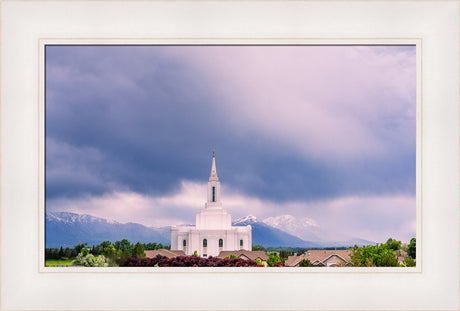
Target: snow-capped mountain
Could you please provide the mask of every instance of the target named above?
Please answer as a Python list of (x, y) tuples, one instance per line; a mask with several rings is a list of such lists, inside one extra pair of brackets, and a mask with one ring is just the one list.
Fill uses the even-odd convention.
[(270, 217), (263, 220), (263, 223), (291, 234), (303, 240), (311, 241), (321, 245), (323, 247), (334, 247), (360, 245), (365, 245), (376, 244), (374, 242), (358, 238), (343, 234), (339, 237), (334, 236), (324, 229), (314, 220), (310, 218), (297, 218), (288, 214), (274, 217)]
[[(64, 212), (46, 212), (45, 235), (46, 247), (72, 247), (80, 243), (88, 243), (88, 245), (96, 245), (108, 240), (114, 242), (118, 240), (127, 239), (133, 243), (140, 241), (144, 243), (155, 242), (170, 245), (170, 227), (152, 228), (136, 223), (122, 223), (89, 215)], [(320, 239), (324, 236), (321, 229), (315, 221), (307, 218), (297, 219), (289, 215), (283, 215), (276, 217), (272, 217), (259, 221), (253, 214), (233, 220), (232, 225), (237, 226), (252, 225), (252, 243), (268, 246), (300, 247), (310, 248), (332, 246), (346, 246), (374, 244), (373, 242), (355, 238), (340, 241), (334, 240)]]
[(287, 232), (283, 231), (279, 229), (266, 224), (260, 221), (253, 215), (246, 216), (236, 219), (232, 222), (232, 225), (237, 226), (241, 226), (252, 225), (252, 243), (253, 245), (257, 244), (266, 246), (267, 247), (271, 246), (276, 247), (282, 246), (289, 247), (304, 247), (308, 248), (313, 247), (320, 247), (320, 245), (316, 243), (306, 240), (301, 239)]
[(232, 225), (236, 226), (240, 226), (249, 225), (259, 222), (258, 221), (256, 217), (252, 215), (248, 215), (248, 216), (238, 218), (232, 221)]
[(134, 243), (139, 241), (144, 243), (153, 242), (160, 243), (168, 245), (170, 241), (170, 227), (156, 228), (147, 227), (143, 225), (135, 223), (121, 223), (114, 221), (89, 215), (64, 212), (46, 212), (45, 233), (46, 247), (72, 247), (80, 243), (88, 243), (88, 245), (96, 245), (108, 240), (112, 242), (126, 238)]
[(315, 227), (319, 227), (319, 226), (313, 219), (309, 218), (297, 218), (291, 215), (279, 215), (281, 216), (274, 217), (270, 217), (263, 220), (263, 222), (274, 227), (277, 227), (283, 225), (288, 225), (292, 226), (292, 228), (296, 230), (306, 228)]
[(46, 215), (46, 221), (52, 221), (66, 223), (83, 223), (88, 222), (97, 223), (120, 224), (120, 223), (113, 220), (95, 217), (95, 216), (84, 214), (79, 214), (67, 212), (47, 212)]
[(317, 223), (313, 219), (309, 218), (297, 218), (291, 215), (282, 215), (274, 217), (270, 217), (263, 220), (263, 223), (273, 227), (284, 231), (289, 233), (302, 239), (307, 239), (313, 241), (324, 241), (328, 239), (328, 238)]

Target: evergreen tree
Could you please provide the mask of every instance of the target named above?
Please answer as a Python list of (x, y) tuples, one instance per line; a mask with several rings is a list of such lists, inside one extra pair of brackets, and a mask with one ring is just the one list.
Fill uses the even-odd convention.
[(144, 249), (143, 245), (139, 242), (137, 242), (134, 247), (132, 252), (132, 256), (136, 256), (140, 258), (145, 257), (146, 257), (144, 250)]
[(302, 259), (299, 263), (299, 267), (312, 267), (313, 265), (310, 261), (309, 259)]
[(414, 259), (416, 259), (416, 238), (412, 238), (408, 247), (408, 255)]
[(401, 249), (401, 241), (398, 241), (391, 238), (389, 238), (385, 244), (384, 243), (385, 248), (395, 250), (395, 251)]
[(266, 248), (262, 245), (261, 245), (255, 244), (257, 245), (253, 245), (252, 248), (253, 251), (266, 251)]

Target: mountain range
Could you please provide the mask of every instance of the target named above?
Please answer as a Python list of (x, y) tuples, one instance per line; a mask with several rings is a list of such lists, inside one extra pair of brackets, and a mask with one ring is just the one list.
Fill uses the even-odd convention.
[[(139, 241), (143, 243), (154, 242), (170, 245), (170, 227), (153, 228), (136, 223), (122, 223), (89, 215), (66, 212), (46, 212), (45, 233), (46, 247), (72, 247), (80, 243), (88, 243), (88, 245), (95, 245), (107, 240), (114, 242), (118, 240), (127, 239), (132, 242)], [(297, 219), (290, 215), (283, 215), (276, 217), (271, 217), (260, 221), (254, 216), (251, 215), (236, 219), (231, 223), (235, 226), (252, 225), (252, 243), (260, 245), (278, 247), (278, 246), (310, 248), (331, 246), (335, 247), (374, 244), (376, 243), (361, 239), (350, 239), (342, 241), (328, 241), (320, 239), (323, 234), (318, 226), (311, 219)]]
[(331, 247), (350, 246), (359, 245), (357, 246), (376, 244), (375, 242), (351, 236), (343, 232), (340, 233), (341, 236), (333, 235), (329, 232), (320, 226), (312, 219), (304, 217), (305, 218), (298, 218), (291, 215), (282, 215), (275, 217), (270, 217), (263, 220), (263, 223), (272, 227), (277, 228), (304, 240), (309, 240), (314, 242), (322, 247)]
[(108, 240), (114, 242), (117, 240), (127, 239), (133, 242), (154, 242), (169, 245), (170, 241), (170, 227), (152, 228), (136, 223), (121, 223), (88, 215), (65, 212), (47, 212), (45, 226), (45, 241), (46, 247), (72, 247), (80, 243), (88, 243), (88, 245), (96, 245)]
[(263, 222), (258, 221), (255, 216), (250, 215), (245, 217), (239, 218), (233, 221), (232, 224), (234, 226), (241, 226), (252, 225), (252, 243), (253, 245), (257, 244), (265, 246), (271, 246), (276, 247), (280, 246), (291, 247), (302, 247), (309, 248), (320, 247), (322, 246), (311, 241), (304, 240), (278, 228), (273, 227)]

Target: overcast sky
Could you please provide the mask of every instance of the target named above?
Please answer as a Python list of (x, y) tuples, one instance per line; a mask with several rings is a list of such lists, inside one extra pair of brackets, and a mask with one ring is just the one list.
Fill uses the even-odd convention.
[(216, 151), (217, 170), (222, 186), (222, 203), (234, 219), (251, 214), (260, 219), (287, 214), (311, 219), (327, 231), (383, 242), (390, 236), (408, 242), (415, 234), (415, 81), (415, 46), (46, 46), (46, 210), (83, 213), (124, 222), (138, 222), (152, 227), (194, 222), (194, 217), (204, 205), (213, 147)]

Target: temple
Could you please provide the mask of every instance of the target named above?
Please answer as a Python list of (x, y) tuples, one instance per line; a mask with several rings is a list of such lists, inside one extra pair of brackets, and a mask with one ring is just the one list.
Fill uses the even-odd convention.
[(180, 250), (184, 251), (186, 255), (191, 255), (196, 251), (198, 255), (203, 257), (218, 256), (221, 251), (252, 250), (252, 243), (251, 226), (232, 226), (231, 216), (222, 206), (220, 191), (220, 182), (217, 173), (216, 167), (215, 152), (213, 151), (211, 170), (207, 188), (207, 201), (204, 206), (196, 216), (196, 221), (195, 226), (171, 226), (171, 250)]

